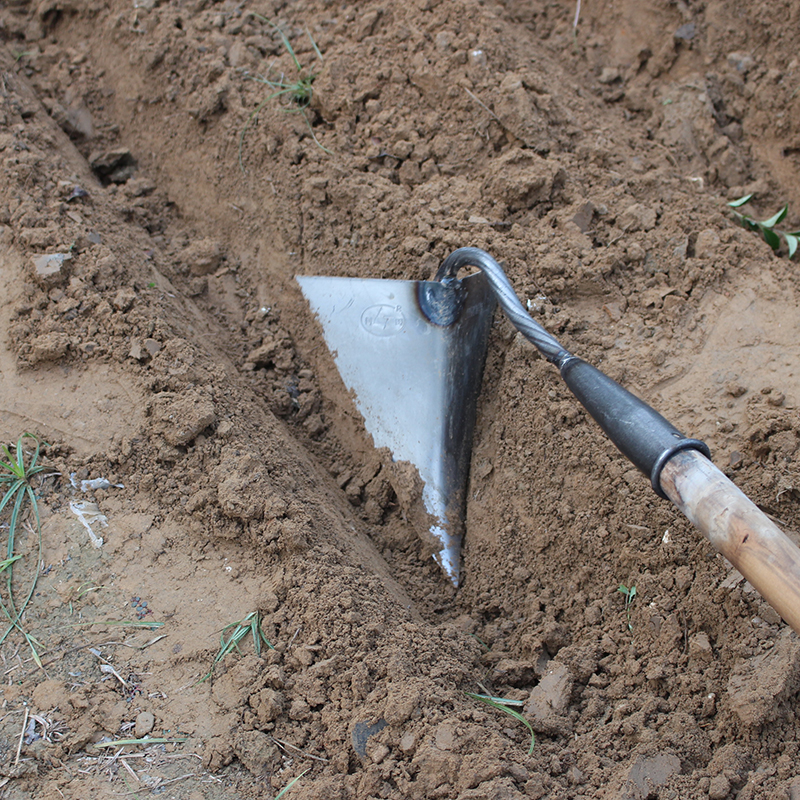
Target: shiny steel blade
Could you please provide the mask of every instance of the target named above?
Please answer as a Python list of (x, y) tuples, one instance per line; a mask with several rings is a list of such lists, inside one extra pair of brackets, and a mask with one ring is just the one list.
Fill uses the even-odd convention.
[[(376, 447), (388, 447), (395, 461), (407, 461), (415, 466), (424, 485), (422, 502), (433, 519), (430, 531), (442, 546), (433, 556), (456, 586), (459, 580), (465, 498), (477, 402), (495, 299), (482, 272), (447, 286), (437, 282), (297, 276), (301, 289), (321, 324), (326, 341), (345, 385), (354, 393), (357, 406)], [(431, 311), (430, 297), (435, 298), (435, 309)], [(436, 324), (431, 317), (444, 321), (450, 324)]]

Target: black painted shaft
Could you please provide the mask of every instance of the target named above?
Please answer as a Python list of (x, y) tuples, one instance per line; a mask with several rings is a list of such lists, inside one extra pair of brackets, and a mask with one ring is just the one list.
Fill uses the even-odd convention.
[(485, 251), (470, 247), (458, 249), (445, 259), (436, 274), (436, 280), (445, 281), (454, 279), (461, 268), (468, 266), (478, 267), (485, 273), (501, 307), (514, 325), (549, 361), (557, 366), (565, 383), (620, 451), (649, 478), (654, 491), (660, 496), (666, 498), (660, 483), (661, 470), (668, 460), (680, 450), (695, 449), (710, 458), (710, 450), (704, 442), (685, 436), (649, 405), (598, 369), (570, 353), (548, 332), (527, 313), (518, 298), (499, 263)]

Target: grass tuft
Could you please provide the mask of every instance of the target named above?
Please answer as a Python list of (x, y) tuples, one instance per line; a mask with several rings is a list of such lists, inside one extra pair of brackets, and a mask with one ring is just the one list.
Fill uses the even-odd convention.
[[(35, 662), (41, 669), (42, 665), (37, 649), (40, 644), (22, 625), (21, 618), (28, 606), (36, 588), (42, 551), (41, 529), (37, 499), (31, 481), (36, 475), (49, 470), (46, 466), (39, 464), (40, 444), (34, 434), (26, 433), (18, 438), (14, 451), (2, 444), (4, 459), (0, 458), (0, 489), (5, 488), (0, 504), (0, 513), (10, 508), (7, 539), (6, 559), (2, 561), (2, 570), (6, 576), (6, 598), (0, 601), (0, 607), (10, 624), (0, 636), (1, 645), (12, 631), (17, 629), (26, 641), (32, 653)], [(20, 604), (14, 590), (13, 564), (23, 556), (15, 553), (15, 544), (19, 528), (28, 506), (30, 507), (35, 524), (35, 534), (37, 538), (37, 557), (30, 588)], [(24, 446), (27, 442), (34, 445), (32, 452), (26, 454)]]
[[(238, 160), (241, 173), (245, 174), (243, 162), (243, 148), (246, 132), (257, 119), (259, 114), (268, 103), (282, 97), (287, 97), (292, 105), (285, 109), (289, 112), (302, 114), (312, 138), (319, 148), (331, 155), (331, 151), (321, 144), (314, 133), (307, 113), (313, 94), (313, 83), (318, 75), (302, 66), (289, 40), (280, 27), (262, 15), (254, 13), (254, 16), (269, 25), (279, 33), (283, 45), (294, 63), (296, 74), (295, 81), (287, 80), (283, 74), (277, 79), (260, 76), (253, 77), (253, 79), (268, 86), (272, 91), (256, 108), (249, 116), (239, 135)], [(323, 60), (319, 48), (308, 30), (306, 32), (319, 62)]]
[(491, 707), (501, 711), (512, 717), (525, 725), (529, 729), (531, 740), (527, 755), (531, 756), (535, 746), (535, 733), (529, 721), (519, 712), (509, 707), (509, 704), (517, 705), (518, 701), (509, 700), (505, 698), (495, 697), (488, 695), (467, 692), (466, 695), (471, 698), (479, 701)]
[(220, 637), (220, 648), (215, 656), (210, 669), (206, 675), (196, 683), (202, 683), (211, 677), (217, 664), (230, 653), (234, 650), (240, 654), (239, 643), (249, 635), (253, 638), (255, 654), (260, 656), (262, 642), (270, 649), (275, 649), (265, 635), (261, 627), (260, 613), (256, 611), (248, 613), (245, 618), (239, 621), (228, 624), (222, 629)]

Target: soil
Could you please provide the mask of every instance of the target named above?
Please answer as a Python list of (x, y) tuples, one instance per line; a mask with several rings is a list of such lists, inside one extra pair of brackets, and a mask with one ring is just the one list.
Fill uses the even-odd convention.
[[(498, 312), (493, 324), (473, 446), (461, 588), (450, 586), (415, 528), (385, 453), (375, 452), (293, 276), (303, 273), (424, 280), (455, 247), (479, 245), (501, 260), (524, 303), (568, 347), (646, 399), (679, 428), (709, 443), (716, 463), (796, 540), (800, 524), (800, 325), (797, 265), (735, 222), (726, 202), (753, 192), (752, 214), (764, 220), (788, 201), (787, 231), (800, 228), (800, 2), (597, 2), (584, 4), (577, 29), (573, 2), (462, 0), (373, 1), (10, 0), (0, 7), (0, 441), (35, 433), (52, 476), (36, 480), (44, 545), (39, 559), (32, 527), (17, 532), (16, 591), (40, 573), (23, 625), (38, 641), (42, 669), (16, 630), (1, 645), (0, 790), (6, 799), (164, 796), (184, 800), (273, 797), (293, 780), (292, 798), (626, 798), (800, 798), (800, 642), (775, 612), (604, 437), (549, 366)], [(249, 637), (212, 667), (224, 627), (257, 612), (270, 647)], [(535, 747), (524, 724), (466, 694), (484, 692), (514, 700), (536, 734)], [(304, 110), (280, 87), (313, 77), (311, 104)], [(148, 736), (166, 740), (122, 746), (112, 742)], [(637, 590), (628, 605), (619, 585)]]

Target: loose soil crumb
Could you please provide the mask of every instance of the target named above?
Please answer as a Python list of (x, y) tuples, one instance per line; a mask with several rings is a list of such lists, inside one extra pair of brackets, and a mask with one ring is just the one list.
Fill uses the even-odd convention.
[[(788, 230), (800, 228), (800, 63), (795, 49), (800, 3), (590, 3), (573, 30), (574, 3), (504, 0), (414, 0), (407, 4), (202, 0), (13, 3), (0, 7), (0, 439), (35, 433), (55, 474), (37, 483), (43, 535), (41, 562), (31, 533), (19, 533), (15, 581), (41, 573), (23, 624), (41, 644), (42, 669), (15, 631), (1, 644), (0, 785), (4, 797), (79, 798), (158, 793), (181, 799), (271, 798), (300, 774), (290, 798), (587, 798), (707, 800), (798, 797), (800, 644), (778, 616), (605, 439), (548, 366), (499, 314), (493, 326), (473, 448), (461, 589), (455, 590), (436, 567), (409, 514), (410, 477), (372, 446), (296, 283), (296, 273), (422, 279), (458, 246), (482, 246), (502, 261), (523, 302), (567, 346), (645, 398), (681, 429), (710, 443), (717, 464), (796, 539), (800, 523), (800, 325), (797, 265), (735, 225), (725, 203), (750, 192), (760, 219), (789, 202)], [(269, 647), (246, 638), (209, 673), (226, 626), (258, 611)], [(515, 700), (537, 735), (531, 756), (527, 727), (466, 695), (482, 691)], [(274, 87), (313, 75), (312, 103), (304, 109)], [(70, 504), (93, 503), (98, 548)], [(628, 609), (619, 584), (638, 589)]]

